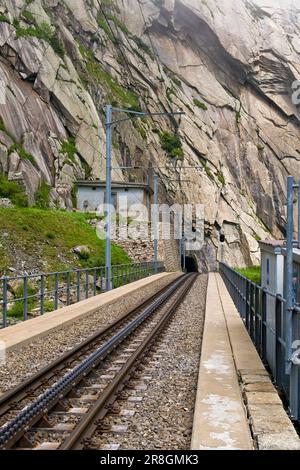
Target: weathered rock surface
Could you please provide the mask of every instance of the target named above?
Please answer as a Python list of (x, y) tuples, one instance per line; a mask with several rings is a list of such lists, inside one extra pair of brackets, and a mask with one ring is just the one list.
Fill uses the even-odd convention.
[[(114, 0), (101, 7), (99, 1), (67, 0), (3, 0), (0, 6), (0, 111), (0, 170), (11, 177), (20, 172), (32, 204), (41, 180), (52, 185), (51, 198), (52, 206), (72, 208), (72, 188), (77, 178), (104, 178), (105, 155), (104, 106), (108, 101), (123, 107), (139, 107), (150, 112), (183, 110), (186, 114), (179, 128), (185, 159), (175, 162), (161, 148), (158, 130), (173, 133), (174, 128), (168, 119), (159, 117), (133, 123), (120, 123), (114, 128), (113, 149), (113, 166), (128, 165), (159, 166), (162, 179), (161, 196), (165, 194), (170, 202), (192, 201), (205, 204), (207, 247), (211, 257), (218, 244), (218, 233), (221, 228), (228, 237), (224, 256), (232, 264), (241, 265), (258, 260), (258, 240), (270, 235), (282, 237), (284, 229), (286, 176), (290, 173), (300, 179), (299, 109), (292, 102), (292, 83), (300, 78), (300, 49), (299, 34), (300, 6), (298, 0), (211, 0)], [(21, 159), (18, 153), (8, 151), (15, 141), (34, 157), (34, 161)], [(62, 144), (73, 139), (77, 152), (62, 152)], [(114, 171), (113, 179), (128, 178), (128, 172)], [(131, 173), (131, 178), (140, 178), (141, 174)], [(196, 168), (180, 168), (185, 166), (202, 167), (202, 171)]]

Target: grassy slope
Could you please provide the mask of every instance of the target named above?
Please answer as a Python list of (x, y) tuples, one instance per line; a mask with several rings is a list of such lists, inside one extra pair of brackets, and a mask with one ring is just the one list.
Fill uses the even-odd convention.
[(261, 285), (261, 270), (260, 266), (251, 266), (253, 267), (241, 268), (236, 268), (236, 272), (237, 271), (246, 277), (251, 280), (255, 283), (259, 285)]
[[(85, 214), (51, 210), (45, 210), (29, 208), (15, 208), (13, 209), (0, 209), (0, 274), (9, 266), (16, 266), (16, 256), (24, 254), (26, 259), (31, 260), (36, 269), (47, 271), (64, 269), (68, 267), (89, 267), (103, 265), (105, 261), (105, 240), (99, 240), (93, 227), (87, 223), (88, 216)], [(120, 247), (112, 245), (112, 256), (113, 264), (129, 263), (130, 259)], [(85, 245), (90, 248), (91, 254), (89, 258), (80, 260), (71, 250), (78, 245)]]

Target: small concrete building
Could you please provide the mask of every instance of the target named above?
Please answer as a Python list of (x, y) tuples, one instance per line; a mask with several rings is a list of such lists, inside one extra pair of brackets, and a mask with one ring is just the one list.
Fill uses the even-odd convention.
[[(112, 185), (112, 204), (114, 205), (116, 212), (122, 213), (122, 206), (126, 198), (128, 210), (134, 205), (139, 204), (143, 204), (149, 211), (151, 203), (152, 190), (148, 184), (143, 183), (113, 182)], [(86, 212), (94, 212), (98, 210), (99, 206), (105, 205), (105, 182), (101, 181), (92, 181), (84, 180), (76, 182), (77, 190), (77, 209)]]
[(260, 242), (261, 256), (261, 283), (262, 287), (270, 291), (274, 294), (279, 294), (283, 295), (284, 283), (284, 256), (282, 250), (284, 247), (284, 241), (280, 240), (266, 240)]
[[(272, 368), (276, 366), (276, 339), (274, 333), (273, 333), (276, 329), (275, 307), (276, 303), (275, 295), (279, 294), (285, 297), (285, 266), (286, 248), (285, 241), (281, 240), (268, 240), (260, 242), (261, 256), (261, 274), (262, 280), (261, 285), (273, 294), (274, 296), (267, 295), (267, 322), (268, 326), (267, 331), (267, 359)], [(300, 304), (300, 250), (295, 247), (294, 250), (294, 277), (293, 275), (295, 297), (296, 301)], [(285, 326), (282, 316), (282, 330), (284, 331)]]
[[(268, 240), (260, 242), (261, 256), (261, 273), (262, 281), (261, 286), (275, 294), (285, 295), (284, 288), (285, 290), (285, 264), (286, 248), (285, 241), (281, 240)], [(295, 297), (300, 304), (300, 250), (296, 247), (294, 247), (294, 285)]]

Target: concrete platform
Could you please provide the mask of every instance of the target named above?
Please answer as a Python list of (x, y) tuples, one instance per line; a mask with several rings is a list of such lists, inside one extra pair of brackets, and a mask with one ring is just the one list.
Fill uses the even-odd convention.
[(277, 392), (249, 336), (242, 320), (232, 300), (220, 275), (212, 272), (209, 276), (206, 310), (206, 315), (200, 365), (191, 449), (230, 450), (236, 449), (247, 450), (256, 449), (267, 450), (300, 450), (300, 440), (284, 408)]
[(222, 304), (218, 290), (217, 282), (218, 274), (209, 274), (206, 308), (206, 313), (197, 392), (191, 447), (194, 450), (222, 450), (226, 449), (247, 450), (253, 449), (253, 444), (248, 423), (244, 404), (232, 353), (230, 341)]
[(125, 298), (154, 284), (159, 281), (159, 287), (160, 289), (183, 273), (178, 272), (176, 273), (162, 273), (145, 278), (132, 283), (69, 306), (47, 313), (42, 316), (22, 322), (4, 329), (0, 330), (0, 341), (4, 342), (7, 351), (21, 347), (30, 342), (37, 337), (41, 337), (84, 316), (85, 317), (102, 309), (106, 310), (112, 305), (122, 301)]

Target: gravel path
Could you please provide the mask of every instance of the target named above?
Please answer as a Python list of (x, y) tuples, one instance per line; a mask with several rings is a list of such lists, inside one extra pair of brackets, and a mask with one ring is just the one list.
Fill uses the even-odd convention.
[(71, 349), (97, 331), (107, 326), (144, 301), (156, 292), (164, 287), (178, 276), (174, 272), (174, 275), (167, 278), (160, 279), (152, 284), (143, 288), (124, 298), (121, 302), (117, 302), (109, 307), (101, 308), (98, 312), (88, 315), (86, 319), (80, 319), (45, 336), (40, 339), (36, 338), (30, 343), (15, 351), (14, 350), (7, 352), (6, 364), (0, 368), (0, 395), (54, 360), (69, 349)]
[(126, 432), (115, 435), (98, 433), (93, 436), (93, 448), (102, 448), (108, 444), (115, 443), (120, 444), (120, 449), (140, 449), (145, 450), (154, 449), (185, 450), (190, 448), (196, 390), (204, 320), (207, 280), (207, 276), (201, 275), (196, 281), (188, 295), (176, 313), (171, 323), (145, 364), (150, 366), (149, 380), (147, 380), (147, 390), (135, 393), (143, 397), (143, 401), (132, 406), (125, 402), (119, 402), (121, 409), (134, 409), (136, 414), (128, 419), (113, 418), (116, 424), (128, 424)]

